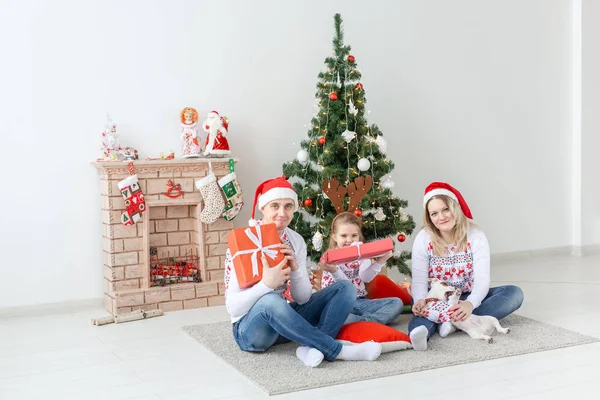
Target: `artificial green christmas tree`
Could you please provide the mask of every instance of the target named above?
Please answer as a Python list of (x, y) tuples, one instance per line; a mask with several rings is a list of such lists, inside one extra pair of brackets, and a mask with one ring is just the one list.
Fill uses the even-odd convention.
[[(342, 18), (336, 13), (335, 18), (334, 56), (325, 59), (327, 70), (320, 73), (316, 96), (318, 111), (312, 119), (307, 139), (303, 140), (296, 160), (283, 164), (283, 174), (289, 178), (300, 198), (301, 208), (289, 226), (303, 236), (307, 243), (309, 258), (316, 263), (327, 248), (332, 219), (337, 215), (335, 202), (339, 211), (344, 210), (353, 212), (362, 218), (365, 241), (391, 237), (402, 243), (415, 227), (412, 217), (403, 211), (408, 202), (392, 195), (394, 184), (390, 174), (395, 164), (386, 157), (388, 150), (383, 134), (376, 125), (368, 125), (365, 112), (366, 101), (365, 92), (355, 58), (350, 52), (351, 48), (343, 44)], [(388, 261), (388, 267), (395, 266), (405, 275), (411, 274), (406, 262), (410, 257), (410, 251), (400, 250), (401, 246), (396, 246), (395, 256)], [(368, 191), (358, 204), (351, 204), (349, 196), (330, 200), (326, 192), (333, 198), (338, 182), (342, 192), (359, 191), (364, 184)]]

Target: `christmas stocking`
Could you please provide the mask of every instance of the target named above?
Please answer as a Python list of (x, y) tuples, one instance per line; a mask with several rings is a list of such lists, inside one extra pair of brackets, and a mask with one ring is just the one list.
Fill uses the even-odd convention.
[(196, 181), (196, 188), (201, 192), (204, 202), (204, 207), (201, 212), (199, 218), (202, 223), (211, 224), (217, 220), (220, 217), (224, 210), (225, 204), (214, 174), (210, 173), (207, 177)]
[(223, 213), (223, 218), (228, 221), (230, 221), (234, 219), (244, 205), (242, 196), (242, 192), (234, 170), (234, 162), (231, 158), (230, 163), (230, 173), (218, 180), (218, 183), (225, 195), (226, 200), (225, 205), (225, 210)]
[[(119, 182), (118, 186), (125, 201), (126, 210), (122, 214), (122, 223), (127, 226), (135, 224), (141, 217), (143, 213), (146, 209), (144, 197), (138, 183), (137, 175), (132, 175), (127, 178)], [(130, 172), (133, 172), (133, 164), (129, 163)]]

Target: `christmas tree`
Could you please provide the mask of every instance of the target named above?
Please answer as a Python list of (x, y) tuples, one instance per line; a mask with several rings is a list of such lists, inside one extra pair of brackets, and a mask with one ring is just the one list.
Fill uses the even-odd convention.
[[(342, 17), (336, 13), (335, 18), (334, 56), (325, 59), (327, 71), (319, 73), (316, 96), (318, 112), (313, 116), (307, 138), (301, 142), (301, 148), (296, 159), (283, 165), (283, 172), (293, 184), (300, 198), (301, 208), (290, 225), (296, 231), (301, 234), (307, 243), (309, 258), (316, 263), (327, 248), (331, 224), (338, 211), (351, 211), (362, 218), (365, 242), (390, 237), (402, 243), (415, 227), (414, 219), (403, 211), (408, 202), (394, 196), (392, 192), (394, 185), (390, 174), (395, 164), (385, 156), (388, 152), (386, 139), (376, 125), (368, 125), (365, 112), (366, 102), (365, 92), (355, 58), (350, 52), (351, 48), (343, 44)], [(410, 252), (401, 250), (396, 246), (394, 257), (389, 260), (387, 266), (395, 266), (405, 275), (411, 274), (406, 262), (410, 257)], [(366, 196), (349, 196), (353, 192), (359, 192), (365, 188)], [(337, 197), (337, 193), (349, 195)]]

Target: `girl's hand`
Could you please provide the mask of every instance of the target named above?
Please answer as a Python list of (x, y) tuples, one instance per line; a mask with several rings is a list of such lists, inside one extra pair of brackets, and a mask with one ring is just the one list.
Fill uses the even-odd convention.
[(389, 259), (393, 256), (393, 252), (390, 250), (389, 252), (377, 258), (375, 258), (375, 262), (379, 264), (384, 265), (387, 261)]
[(319, 265), (323, 271), (324, 271), (328, 272), (332, 274), (336, 272), (337, 272), (338, 268), (337, 265), (327, 264), (323, 262), (320, 262)]
[(453, 306), (448, 309), (448, 313), (452, 315), (452, 321), (464, 321), (472, 314), (473, 308), (473, 304), (468, 301), (459, 301), (459, 303)]

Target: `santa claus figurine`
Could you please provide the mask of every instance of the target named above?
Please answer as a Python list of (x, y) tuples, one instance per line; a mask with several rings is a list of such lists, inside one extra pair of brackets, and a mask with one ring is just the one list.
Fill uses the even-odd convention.
[(207, 118), (203, 123), (203, 130), (208, 133), (206, 140), (204, 155), (207, 156), (213, 156), (222, 157), (231, 153), (226, 137), (228, 130), (228, 119), (225, 117), (221, 117), (218, 112), (213, 110), (209, 113)]

